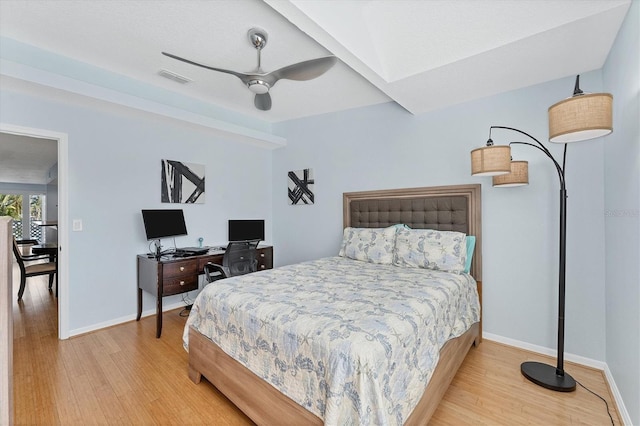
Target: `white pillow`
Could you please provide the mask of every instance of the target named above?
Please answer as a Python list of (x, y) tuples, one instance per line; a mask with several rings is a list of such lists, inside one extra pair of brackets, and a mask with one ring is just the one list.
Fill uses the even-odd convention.
[(396, 241), (393, 264), (397, 266), (432, 269), (460, 274), (464, 271), (466, 260), (466, 234), (452, 231), (440, 231), (425, 229), (397, 229)]
[(372, 263), (385, 264), (392, 264), (396, 232), (397, 226), (393, 226), (385, 228), (356, 228), (348, 227), (344, 229), (342, 245), (339, 254), (339, 256)]

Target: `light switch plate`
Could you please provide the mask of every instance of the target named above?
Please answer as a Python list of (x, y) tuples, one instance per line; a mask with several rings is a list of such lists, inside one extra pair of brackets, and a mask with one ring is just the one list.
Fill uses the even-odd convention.
[(82, 220), (80, 219), (74, 219), (72, 223), (72, 230), (75, 231), (82, 231), (83, 227)]

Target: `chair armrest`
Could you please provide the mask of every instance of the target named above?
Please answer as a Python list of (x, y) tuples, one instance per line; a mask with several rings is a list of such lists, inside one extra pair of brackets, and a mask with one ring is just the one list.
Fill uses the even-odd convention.
[(222, 279), (226, 278), (230, 275), (228, 268), (221, 265), (208, 262), (204, 267), (205, 276), (208, 283), (210, 283)]
[(16, 240), (16, 243), (19, 245), (35, 245), (39, 244), (39, 241), (34, 239), (24, 239), (20, 240)]
[(44, 254), (34, 254), (30, 255), (21, 255), (22, 260), (25, 261), (47, 260), (49, 260), (51, 256)]

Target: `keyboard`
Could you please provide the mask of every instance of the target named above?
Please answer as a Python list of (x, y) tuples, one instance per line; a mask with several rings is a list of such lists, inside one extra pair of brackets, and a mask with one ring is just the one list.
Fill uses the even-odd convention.
[(189, 253), (193, 255), (199, 254), (203, 254), (209, 251), (210, 247), (183, 247), (176, 249), (176, 252), (185, 252)]
[(195, 254), (191, 252), (177, 251), (171, 254), (174, 258), (178, 258), (194, 256)]

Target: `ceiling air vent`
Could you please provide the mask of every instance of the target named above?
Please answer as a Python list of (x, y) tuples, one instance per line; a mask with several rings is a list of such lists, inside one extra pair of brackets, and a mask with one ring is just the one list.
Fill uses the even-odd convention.
[(177, 82), (181, 84), (186, 84), (194, 80), (191, 79), (181, 75), (165, 69), (162, 69), (157, 73), (161, 76)]

